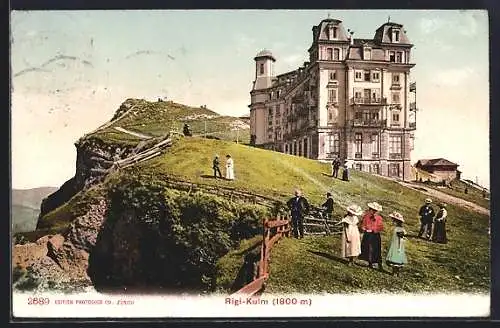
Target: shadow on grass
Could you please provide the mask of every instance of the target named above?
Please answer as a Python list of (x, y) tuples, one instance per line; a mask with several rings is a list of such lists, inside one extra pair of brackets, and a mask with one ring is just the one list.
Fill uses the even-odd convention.
[(245, 255), (257, 248), (257, 247), (261, 246), (262, 242), (263, 241), (259, 240), (254, 243), (254, 244), (243, 250), (234, 254), (239, 255)]
[[(334, 256), (334, 255), (322, 252), (307, 250), (310, 253), (329, 259), (346, 265), (349, 263), (347, 259), (342, 258)], [(384, 267), (382, 270), (376, 269), (371, 269), (371, 270), (379, 272), (390, 275), (392, 275), (390, 271), (386, 271)], [(368, 268), (368, 265), (365, 265), (355, 261), (354, 266), (362, 267), (364, 268)]]
[(212, 175), (203, 174), (199, 176), (202, 178), (205, 178), (214, 179), (227, 180), (223, 177), (217, 177), (217, 178)]

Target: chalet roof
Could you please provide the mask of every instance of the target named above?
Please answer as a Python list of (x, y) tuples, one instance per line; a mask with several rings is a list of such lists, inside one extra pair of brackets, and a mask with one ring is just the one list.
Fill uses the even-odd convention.
[(417, 164), (420, 163), (420, 165), (425, 166), (456, 166), (458, 167), (459, 165), (443, 158), (437, 158), (435, 159), (422, 159), (417, 161)]

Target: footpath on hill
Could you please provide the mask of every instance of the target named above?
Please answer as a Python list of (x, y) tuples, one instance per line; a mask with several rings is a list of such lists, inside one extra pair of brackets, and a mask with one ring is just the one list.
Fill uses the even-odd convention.
[(409, 188), (411, 188), (431, 197), (436, 198), (446, 203), (455, 205), (460, 206), (466, 209), (474, 211), (478, 213), (490, 216), (490, 210), (471, 202), (458, 197), (452, 196), (448, 194), (444, 193), (432, 188), (425, 188), (421, 186), (410, 183), (400, 181), (396, 181), (400, 184)]

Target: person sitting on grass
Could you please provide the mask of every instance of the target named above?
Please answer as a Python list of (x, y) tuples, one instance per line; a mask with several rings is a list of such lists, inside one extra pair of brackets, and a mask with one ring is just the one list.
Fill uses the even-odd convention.
[(391, 267), (393, 275), (398, 276), (401, 268), (407, 263), (407, 259), (405, 249), (405, 237), (406, 233), (403, 227), (404, 219), (402, 215), (398, 212), (394, 212), (389, 215), (392, 219), (392, 221), (395, 226), (392, 235), (390, 246), (386, 257), (386, 261), (387, 265)]

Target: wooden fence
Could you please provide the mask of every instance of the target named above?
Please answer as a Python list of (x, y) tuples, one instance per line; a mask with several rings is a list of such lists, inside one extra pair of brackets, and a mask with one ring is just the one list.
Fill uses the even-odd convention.
[(289, 219), (283, 219), (279, 216), (273, 220), (265, 219), (263, 223), (263, 239), (261, 244), (260, 259), (258, 265), (258, 269), (253, 281), (246, 285), (232, 295), (241, 295), (252, 296), (263, 290), (265, 282), (269, 276), (269, 264), (270, 252), (274, 244), (278, 242), (283, 237), (289, 237), (291, 229)]

